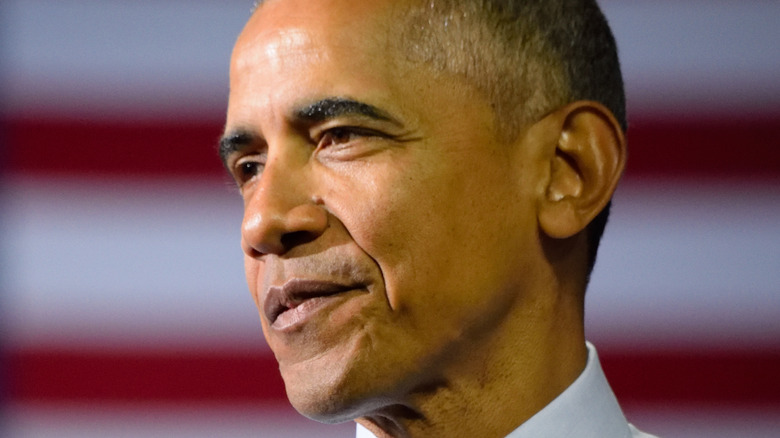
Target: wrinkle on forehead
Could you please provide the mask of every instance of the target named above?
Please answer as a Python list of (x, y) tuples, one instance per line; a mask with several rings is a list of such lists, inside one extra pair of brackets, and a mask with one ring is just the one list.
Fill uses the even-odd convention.
[[(256, 119), (258, 112), (267, 116), (288, 117), (292, 105), (307, 104), (314, 100), (335, 96), (360, 97), (361, 101), (386, 104), (400, 83), (408, 84), (407, 80), (398, 78), (408, 76), (406, 61), (398, 50), (397, 43), (403, 26), (398, 26), (401, 13), (397, 1), (404, 4), (406, 0), (382, 0), (367, 2), (363, 0), (319, 0), (306, 7), (306, 0), (285, 0), (265, 3), (250, 19), (237, 41), (231, 63), (230, 80), (229, 121), (244, 118), (246, 122)], [(341, 75), (327, 74), (339, 70)]]
[(250, 41), (245, 41), (237, 46), (235, 68), (239, 71), (261, 67), (257, 64), (263, 64), (262, 68), (277, 71), (281, 69), (288, 63), (301, 62), (304, 58), (307, 62), (318, 61), (323, 61), (326, 55), (321, 49), (317, 48), (310, 33), (303, 29), (295, 28), (285, 28), (277, 30), (272, 33), (262, 32), (254, 35)]
[(309, 55), (319, 53), (313, 49), (310, 36), (305, 32), (299, 29), (288, 29), (278, 32), (276, 37), (268, 42), (264, 48), (265, 56), (271, 63), (270, 67), (275, 70), (282, 66), (279, 64), (290, 55), (301, 54), (305, 54)]
[[(252, 16), (243, 33), (251, 34), (253, 39), (279, 39), (275, 51), (267, 54), (284, 52), (284, 50), (304, 50), (323, 43), (312, 35), (329, 35), (332, 44), (355, 46), (357, 33), (359, 40), (373, 40), (373, 44), (376, 49), (387, 45), (387, 37), (397, 38), (399, 20), (404, 14), (406, 0), (318, 0), (314, 2), (307, 0), (285, 0), (272, 2), (265, 0)], [(280, 35), (271, 36), (272, 31)]]

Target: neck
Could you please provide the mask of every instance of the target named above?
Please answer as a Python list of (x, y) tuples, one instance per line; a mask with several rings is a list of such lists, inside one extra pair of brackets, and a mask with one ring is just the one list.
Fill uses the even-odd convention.
[(562, 392), (580, 375), (586, 363), (587, 355), (584, 338), (581, 305), (571, 294), (527, 303), (508, 316), (489, 338), (463, 341), (450, 356), (455, 359), (447, 363), (441, 373), (419, 386), (398, 403), (393, 403), (357, 421), (370, 430), (378, 437), (504, 437), (543, 408)]

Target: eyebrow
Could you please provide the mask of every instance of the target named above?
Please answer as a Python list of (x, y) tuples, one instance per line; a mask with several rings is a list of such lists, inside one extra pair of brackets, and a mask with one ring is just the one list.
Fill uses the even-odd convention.
[(401, 124), (386, 112), (372, 105), (347, 98), (337, 97), (332, 97), (319, 100), (294, 112), (296, 118), (300, 121), (305, 122), (320, 122), (337, 117), (350, 116), (363, 116), (368, 118), (383, 121), (387, 121), (399, 125)]
[(230, 155), (241, 150), (246, 147), (252, 144), (256, 141), (257, 137), (248, 130), (240, 129), (233, 132), (226, 134), (219, 140), (218, 147), (218, 154), (224, 165), (227, 167), (227, 160)]

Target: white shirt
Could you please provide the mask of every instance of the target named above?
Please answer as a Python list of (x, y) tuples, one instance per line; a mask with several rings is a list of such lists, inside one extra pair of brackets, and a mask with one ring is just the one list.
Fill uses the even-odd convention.
[[(639, 431), (628, 423), (607, 381), (602, 369), (594, 345), (586, 343), (588, 350), (588, 359), (586, 367), (579, 377), (562, 393), (548, 405), (511, 433), (505, 438), (558, 438), (562, 437), (583, 438), (656, 438)], [(371, 432), (357, 424), (356, 438), (376, 438)]]

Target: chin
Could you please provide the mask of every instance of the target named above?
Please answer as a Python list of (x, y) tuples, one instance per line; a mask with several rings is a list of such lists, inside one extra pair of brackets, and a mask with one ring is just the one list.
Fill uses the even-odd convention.
[(293, 407), (301, 414), (315, 421), (330, 424), (350, 421), (362, 415), (371, 397), (366, 393), (369, 388), (368, 382), (361, 383), (354, 374), (346, 373), (333, 364), (326, 366), (305, 366), (281, 367), (283, 377), (288, 398)]
[(354, 394), (348, 395), (342, 392), (322, 387), (315, 387), (301, 388), (299, 384), (292, 386), (287, 384), (287, 395), (293, 407), (302, 415), (308, 418), (322, 423), (331, 424), (346, 422), (364, 415), (366, 408), (366, 398)]

